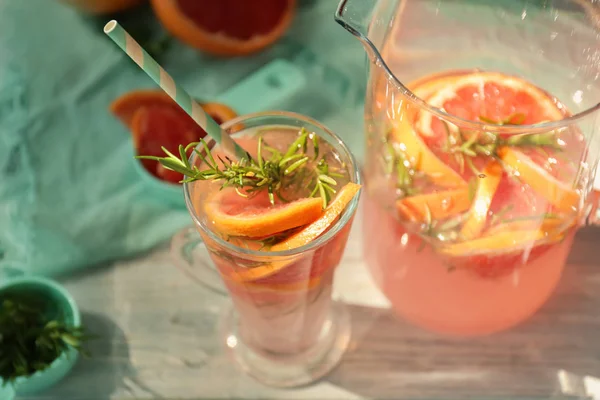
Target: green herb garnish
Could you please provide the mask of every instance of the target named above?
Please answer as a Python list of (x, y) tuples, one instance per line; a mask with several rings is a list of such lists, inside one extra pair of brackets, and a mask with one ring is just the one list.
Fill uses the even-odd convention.
[(426, 179), (425, 174), (417, 170), (413, 164), (418, 164), (418, 160), (416, 163), (411, 163), (405, 153), (394, 147), (390, 138), (391, 133), (388, 133), (387, 137), (384, 139), (385, 163), (384, 167), (387, 174), (395, 173), (395, 186), (399, 191), (399, 198), (411, 196), (418, 194), (419, 190), (414, 185), (415, 179)]
[(29, 376), (39, 371), (45, 370), (59, 357), (71, 347), (85, 354), (81, 347), (82, 343), (89, 338), (82, 327), (73, 327), (62, 321), (62, 317), (57, 315), (52, 316), (42, 298), (19, 295), (2, 296), (0, 306), (0, 379), (6, 384), (22, 376)]
[[(139, 156), (135, 158), (156, 160), (166, 168), (181, 173), (187, 177), (181, 183), (202, 180), (211, 180), (222, 181), (222, 188), (233, 187), (239, 195), (246, 197), (263, 190), (267, 191), (271, 204), (275, 204), (275, 197), (284, 202), (288, 201), (284, 196), (284, 188), (289, 191), (290, 187), (295, 187), (299, 190), (305, 190), (309, 188), (311, 198), (317, 196), (323, 199), (324, 209), (336, 192), (337, 181), (333, 178), (344, 176), (341, 172), (336, 170), (329, 165), (324, 156), (320, 158), (319, 139), (317, 135), (302, 128), (297, 138), (284, 153), (264, 143), (262, 135), (258, 135), (258, 144), (256, 160), (248, 153), (239, 160), (233, 160), (227, 157), (223, 158), (219, 157), (222, 167), (218, 164), (211, 154), (208, 146), (204, 140), (179, 147), (179, 155), (174, 154), (162, 147), (167, 157)], [(191, 166), (186, 155), (191, 148), (208, 168), (201, 170), (196, 166)], [(196, 149), (198, 144), (202, 144), (205, 155)], [(310, 158), (307, 152), (308, 146), (312, 147), (313, 154)], [(264, 151), (271, 153), (267, 158), (263, 156)]]
[[(516, 147), (551, 148), (558, 151), (562, 148), (559, 144), (556, 132), (554, 131), (537, 134), (514, 135), (507, 138), (502, 138), (494, 133), (486, 131), (478, 131), (472, 132), (459, 129), (453, 131), (447, 122), (442, 121), (446, 132), (446, 142), (442, 150), (453, 155), (462, 173), (466, 164), (476, 175), (480, 174), (472, 162), (472, 158), (479, 156), (484, 156), (497, 158), (497, 150), (502, 146)], [(517, 125), (523, 122), (525, 118), (524, 114), (515, 114), (502, 121), (496, 121), (480, 116), (479, 119), (484, 122), (497, 125)]]

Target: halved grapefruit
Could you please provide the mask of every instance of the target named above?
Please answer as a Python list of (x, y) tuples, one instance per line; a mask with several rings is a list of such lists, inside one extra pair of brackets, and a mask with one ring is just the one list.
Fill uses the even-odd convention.
[(306, 198), (287, 203), (278, 202), (273, 206), (270, 202), (267, 192), (263, 191), (246, 197), (241, 196), (232, 188), (226, 188), (214, 194), (205, 201), (204, 208), (208, 222), (213, 225), (215, 231), (225, 235), (238, 236), (253, 238), (263, 238), (298, 227), (310, 224), (323, 215), (322, 204), (322, 198)]
[[(530, 124), (563, 119), (568, 113), (565, 107), (547, 93), (522, 79), (509, 75), (493, 72), (461, 71), (447, 74), (438, 74), (418, 80), (408, 85), (411, 90), (431, 105), (457, 117), (476, 122), (485, 122), (491, 125), (498, 124)], [(396, 118), (408, 122), (419, 142), (407, 134), (412, 131), (406, 127), (400, 131), (405, 134), (395, 136), (398, 142), (406, 146), (408, 156), (415, 158), (426, 156), (427, 163), (436, 166), (426, 168), (443, 171), (440, 164), (459, 174), (464, 180), (469, 180), (473, 173), (469, 168), (465, 168), (464, 158), (477, 168), (482, 168), (489, 162), (482, 155), (457, 157), (464, 153), (457, 154), (455, 149), (450, 151), (448, 147), (454, 141), (467, 139), (474, 133), (461, 130), (450, 122), (443, 121), (426, 110), (414, 110), (415, 105), (412, 110), (407, 110), (405, 118)], [(453, 174), (447, 171), (436, 175), (444, 177), (433, 183), (443, 185), (443, 181), (450, 182)], [(428, 151), (420, 150), (425, 146)], [(481, 132), (477, 134), (484, 136)]]
[[(165, 147), (170, 151), (177, 155), (179, 144), (186, 146), (189, 142), (195, 142), (202, 138), (206, 137), (206, 132), (193, 121), (166, 93), (156, 90), (140, 90), (126, 93), (115, 100), (110, 106), (110, 111), (128, 127), (131, 132), (137, 155), (158, 156), (164, 156), (161, 146)], [(183, 175), (165, 168), (157, 161), (144, 159), (139, 160), (147, 171), (160, 179), (173, 183), (178, 183), (183, 179)], [(206, 112), (219, 123), (225, 122), (237, 116), (234, 110), (223, 104), (215, 103), (205, 103), (201, 105)]]
[[(439, 76), (431, 80), (427, 80), (415, 86), (413, 90), (425, 96), (427, 103), (452, 115), (471, 121), (495, 121), (496, 123), (533, 124), (545, 121), (553, 121), (563, 119), (566, 112), (563, 106), (547, 93), (528, 82), (520, 78), (496, 72), (472, 72)], [(416, 123), (416, 127), (421, 136), (432, 137), (445, 133), (440, 121), (430, 113), (421, 113)]]
[(217, 55), (226, 56), (238, 56), (245, 55), (259, 51), (272, 44), (282, 36), (288, 28), (295, 14), (296, 0), (163, 0), (151, 0), (152, 7), (159, 20), (170, 33), (192, 47)]

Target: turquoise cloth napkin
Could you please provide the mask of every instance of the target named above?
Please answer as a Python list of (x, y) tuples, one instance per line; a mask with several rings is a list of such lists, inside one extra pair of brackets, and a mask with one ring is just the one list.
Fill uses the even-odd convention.
[[(56, 275), (141, 253), (168, 239), (178, 230), (191, 221), (185, 209), (177, 208), (149, 195), (132, 166), (128, 131), (108, 113), (107, 108), (113, 99), (130, 89), (155, 87), (152, 81), (103, 34), (101, 28), (106, 20), (86, 17), (52, 0), (5, 0), (0, 3), (0, 267), (17, 268), (29, 274)], [(217, 59), (188, 48), (175, 41), (158, 59), (179, 83), (201, 99), (214, 99), (244, 77), (272, 59), (285, 58), (300, 63), (313, 77), (333, 84), (330, 93), (339, 92), (337, 107), (311, 109), (311, 99), (307, 98), (288, 108), (327, 120), (357, 141), (362, 132), (350, 118), (339, 117), (349, 110), (360, 119), (359, 100), (364, 80), (364, 57), (359, 44), (332, 20), (337, 1), (303, 1), (294, 25), (283, 40), (270, 49), (255, 56), (237, 59)], [(153, 32), (162, 32), (147, 7), (142, 7), (133, 19)]]

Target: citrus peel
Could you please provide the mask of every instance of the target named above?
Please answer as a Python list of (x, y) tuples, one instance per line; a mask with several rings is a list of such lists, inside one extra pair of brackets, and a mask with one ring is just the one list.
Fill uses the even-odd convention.
[(484, 169), (481, 175), (477, 177), (478, 182), (472, 204), (466, 220), (461, 230), (461, 236), (465, 239), (471, 239), (480, 235), (486, 225), (491, 204), (494, 196), (497, 190), (503, 175), (503, 170), (501, 165), (495, 161), (491, 161)]
[(434, 220), (445, 219), (461, 213), (469, 209), (471, 202), (469, 198), (469, 191), (467, 187), (432, 193), (407, 197), (397, 200), (396, 205), (398, 211), (401, 217), (412, 222), (427, 222), (428, 217)]
[(208, 222), (214, 226), (214, 230), (224, 235), (258, 238), (269, 236), (311, 223), (316, 220), (323, 214), (322, 199), (318, 198), (309, 198), (301, 199), (288, 203), (281, 203), (271, 207), (266, 196), (260, 193), (247, 200), (232, 189), (225, 189), (216, 193), (205, 202), (204, 209)]
[(559, 241), (565, 235), (549, 233), (542, 229), (535, 230), (507, 231), (506, 230), (496, 233), (482, 236), (478, 238), (446, 245), (437, 250), (444, 255), (455, 257), (467, 257), (481, 254), (494, 256), (494, 253), (501, 254), (521, 251), (532, 246), (533, 243), (544, 241), (545, 242), (552, 242)]
[[(282, 251), (289, 250), (300, 247), (309, 243), (317, 238), (336, 222), (350, 202), (358, 193), (361, 187), (360, 185), (350, 182), (340, 189), (336, 197), (328, 206), (320, 217), (295, 234), (283, 241), (270, 247), (270, 251)], [(275, 261), (255, 268), (237, 269), (235, 275), (235, 280), (249, 281), (253, 281), (271, 276), (296, 262), (303, 255), (300, 255), (284, 261)]]
[(434, 183), (443, 187), (458, 187), (467, 185), (464, 179), (455, 171), (438, 158), (428, 147), (413, 128), (411, 121), (411, 113), (408, 106), (405, 106), (407, 112), (393, 122), (393, 139), (407, 156), (413, 168), (426, 174), (429, 180)]
[(558, 180), (537, 164), (529, 157), (520, 151), (510, 147), (505, 146), (498, 149), (498, 155), (502, 161), (513, 173), (519, 180), (528, 185), (536, 192), (547, 200), (551, 204), (563, 212), (570, 213), (576, 210), (580, 201), (580, 197), (576, 190), (575, 190), (567, 184)]

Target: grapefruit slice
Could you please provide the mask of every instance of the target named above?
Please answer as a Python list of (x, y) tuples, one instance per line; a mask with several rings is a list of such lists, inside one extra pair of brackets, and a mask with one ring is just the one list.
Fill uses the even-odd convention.
[[(130, 128), (132, 133), (133, 142), (137, 155), (163, 156), (161, 146), (163, 146), (175, 154), (178, 154), (179, 145), (187, 146), (187, 144), (198, 140), (197, 132), (190, 130), (185, 121), (180, 119), (179, 115), (171, 109), (151, 108), (141, 108), (135, 114), (131, 122)], [(143, 159), (139, 161), (147, 171), (156, 177), (172, 183), (177, 183), (183, 179), (183, 174), (168, 170), (156, 161), (152, 160)]]
[(407, 197), (397, 200), (396, 205), (398, 212), (402, 218), (412, 222), (425, 223), (429, 217), (433, 220), (441, 220), (461, 213), (469, 209), (471, 205), (471, 201), (469, 197), (469, 191), (467, 187), (462, 188)]
[(296, 0), (177, 0), (151, 0), (153, 10), (165, 28), (174, 36), (193, 47), (219, 56), (238, 56), (245, 55), (259, 51), (272, 44), (282, 36), (288, 28), (294, 16)]
[(214, 227), (215, 231), (225, 235), (255, 238), (266, 237), (298, 227), (309, 224), (318, 219), (323, 214), (321, 198), (306, 198), (287, 203), (278, 203), (274, 206), (270, 203), (268, 195), (265, 191), (260, 192), (247, 198), (240, 195), (231, 187), (217, 192), (205, 202), (204, 209), (208, 220)]
[[(129, 128), (132, 136), (137, 155), (163, 156), (162, 145), (174, 154), (178, 154), (179, 145), (185, 146), (190, 143), (206, 137), (206, 132), (200, 127), (164, 92), (155, 90), (142, 90), (127, 93), (116, 99), (110, 106), (111, 112)], [(158, 178), (173, 183), (178, 183), (183, 179), (183, 175), (165, 168), (157, 161), (144, 159), (139, 160), (147, 171)], [(220, 124), (236, 117), (236, 113), (226, 105), (217, 103), (205, 103), (200, 106)]]
[(497, 190), (503, 175), (503, 170), (501, 165), (497, 161), (492, 161), (487, 165), (478, 178), (478, 184), (470, 211), (466, 220), (461, 230), (461, 236), (465, 239), (471, 239), (480, 235), (486, 225), (488, 218), (491, 204), (494, 196)]
[(498, 223), (486, 230), (485, 235), (494, 235), (503, 232), (537, 230), (542, 231), (549, 235), (558, 234), (572, 228), (575, 224), (575, 216), (550, 215), (548, 216), (541, 216), (538, 218), (533, 218), (521, 220), (508, 221), (503, 223)]
[[(580, 197), (576, 190), (566, 183), (559, 180), (550, 174), (543, 168), (532, 160), (529, 156), (520, 151), (510, 147), (503, 147), (498, 150), (498, 155), (505, 165), (509, 167), (517, 178), (531, 187), (536, 192), (545, 198), (554, 206), (560, 210), (569, 213), (577, 210), (580, 201)], [(572, 177), (573, 181), (576, 178)]]
[(456, 268), (467, 269), (482, 277), (498, 277), (511, 272), (519, 265), (524, 265), (545, 253), (554, 244), (563, 238), (564, 234), (549, 233), (541, 229), (533, 230), (510, 231), (505, 230), (471, 240), (448, 245), (438, 249), (439, 254), (443, 255), (450, 266)]
[(410, 105), (404, 104), (404, 112), (400, 113), (400, 117), (393, 121), (392, 139), (407, 156), (413, 168), (426, 174), (429, 180), (434, 183), (443, 187), (458, 187), (466, 185), (465, 180), (454, 170), (436, 156), (414, 130), (412, 125), (412, 121), (414, 113), (411, 109)]
[[(358, 193), (361, 186), (350, 182), (340, 189), (336, 197), (328, 206), (320, 217), (295, 234), (283, 241), (271, 247), (270, 251), (282, 251), (289, 250), (300, 247), (309, 243), (317, 238), (335, 223), (349, 203)], [(283, 270), (288, 267), (293, 267), (294, 263), (299, 261), (303, 256), (298, 256), (297, 258), (284, 261), (279, 261), (253, 268), (243, 269), (237, 270), (236, 279), (244, 281), (253, 281), (266, 278), (284, 271)]]
[[(123, 94), (112, 102), (109, 108), (112, 113), (122, 121), (124, 125), (130, 128), (135, 112), (142, 108), (161, 109), (167, 109), (172, 110), (179, 115), (179, 119), (183, 120), (190, 129), (195, 128), (200, 132), (204, 132), (179, 106), (171, 97), (161, 90), (135, 90)], [(226, 105), (219, 103), (200, 103), (203, 109), (217, 122), (221, 124), (237, 116), (236, 112)]]
[(362, 186), (358, 184), (350, 182), (340, 189), (340, 190), (334, 201), (329, 204), (320, 218), (316, 220), (300, 231), (272, 247), (270, 251), (280, 251), (289, 250), (303, 246), (314, 240), (329, 228), (339, 217), (350, 202), (357, 194)]
[[(414, 88), (415, 93), (421, 93), (429, 104), (450, 114), (467, 120), (489, 122), (515, 124), (533, 124), (545, 121), (551, 121), (563, 119), (566, 113), (563, 106), (548, 94), (525, 80), (512, 76), (495, 72), (471, 72), (467, 73), (437, 76), (433, 79), (418, 83)], [(417, 132), (426, 137), (434, 137), (444, 133), (440, 121), (430, 113), (422, 112), (419, 116), (416, 124)]]

